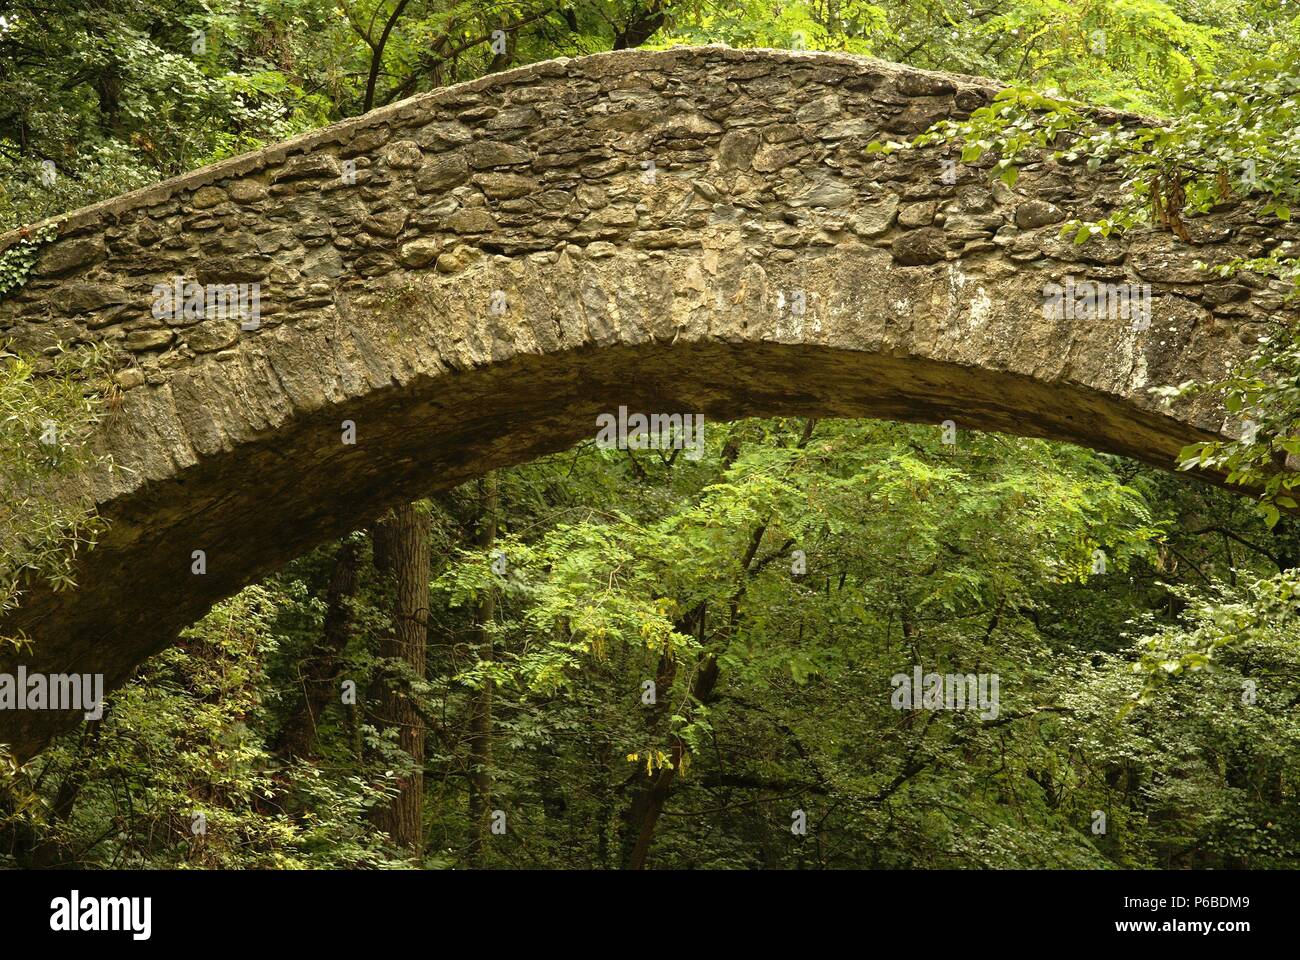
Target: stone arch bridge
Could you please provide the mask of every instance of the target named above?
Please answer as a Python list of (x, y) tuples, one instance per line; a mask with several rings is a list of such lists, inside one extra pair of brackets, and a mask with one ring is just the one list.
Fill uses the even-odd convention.
[[(842, 55), (706, 48), (621, 52), (546, 62), (430, 93), (64, 216), (23, 288), (0, 300), (0, 339), (38, 355), (61, 343), (100, 342), (111, 348), (121, 401), (96, 438), (118, 469), (88, 478), (109, 532), (79, 565), (77, 591), (33, 589), (2, 629), (25, 631), (35, 642), (22, 661), (29, 671), (104, 673), (110, 688), (223, 596), (397, 503), (591, 438), (602, 411), (701, 412), (710, 420), (772, 414), (882, 417), (1069, 440), (1170, 468), (1180, 446), (1232, 427), (1210, 406), (1160, 407), (1148, 387), (1214, 374), (1256, 338), (1283, 298), (1262, 281), (1211, 279), (1194, 261), (1260, 253), (1277, 238), (1245, 205), (1191, 221), (1193, 245), (1153, 231), (1077, 246), (1058, 237), (1062, 220), (1105, 215), (1120, 194), (1116, 174), (1042, 161), (1028, 165), (1012, 191), (935, 147), (881, 158), (865, 151), (874, 138), (903, 139), (989, 102), (995, 83)], [(1072, 280), (1151, 286), (1149, 327), (1122, 316), (1044, 316), (1043, 289)], [(258, 315), (242, 318), (166, 308), (177, 281), (205, 285), (257, 284)], [(77, 715), (3, 711), (0, 737), (26, 758)], [(206, 551), (207, 574), (191, 574), (193, 550)], [(355, 424), (356, 444), (342, 443), (343, 420)]]

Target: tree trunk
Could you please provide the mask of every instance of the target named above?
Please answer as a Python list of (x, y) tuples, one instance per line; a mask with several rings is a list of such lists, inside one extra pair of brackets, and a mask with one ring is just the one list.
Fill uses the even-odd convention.
[[(468, 859), (472, 867), (481, 867), (490, 826), (492, 781), (492, 712), (493, 686), (490, 679), (485, 681), (474, 701), (470, 736), (469, 815), (472, 833)], [(499, 498), (497, 477), (493, 472), (478, 481), (481, 501), (481, 514), (476, 545), (488, 551), (496, 540)], [(490, 625), (495, 617), (495, 590), (487, 589), (480, 600), (478, 611), (478, 658), (489, 663), (494, 659), (493, 640)]]
[(318, 727), (321, 716), (331, 700), (340, 697), (339, 680), (342, 656), (348, 642), (352, 618), (351, 601), (357, 591), (359, 558), (361, 546), (357, 540), (348, 537), (340, 546), (329, 581), (321, 642), (309, 651), (301, 676), (301, 693), (280, 731), (275, 751), (286, 758), (309, 758), (315, 755)]
[(658, 0), (651, 0), (646, 6), (633, 9), (627, 23), (620, 29), (616, 27), (612, 47), (615, 50), (629, 49), (641, 46), (663, 25), (667, 18), (667, 11)]
[[(632, 870), (644, 869), (658, 820), (668, 800), (672, 786), (680, 770), (687, 746), (679, 737), (674, 737), (670, 753), (671, 767), (658, 770), (652, 775), (641, 775), (641, 784), (627, 815), (631, 848), (627, 856), (626, 868)], [(690, 704), (709, 702), (719, 674), (718, 662), (713, 655), (706, 653), (698, 663), (690, 693)]]
[[(381, 656), (401, 661), (416, 678), (424, 678), (429, 600), (430, 550), (430, 516), (427, 510), (412, 503), (396, 509), (374, 527), (375, 568), (390, 582), (393, 591), (392, 626), (381, 641)], [(399, 780), (400, 792), (391, 804), (377, 812), (377, 823), (400, 846), (419, 856), (422, 850), (422, 805), (425, 735), (424, 722), (403, 680), (394, 678), (384, 684), (380, 696), (380, 722), (398, 730), (398, 744), (413, 759), (415, 771)]]
[(17, 858), (24, 869), (45, 869), (77, 865), (64, 862), (71, 851), (67, 850), (57, 838), (62, 826), (71, 819), (75, 805), (86, 782), (92, 757), (98, 747), (99, 737), (107, 717), (107, 710), (100, 720), (86, 724), (75, 751), (73, 766), (59, 785), (44, 828), (38, 832), (27, 832), (23, 823), (24, 833), (30, 844), (30, 852)]

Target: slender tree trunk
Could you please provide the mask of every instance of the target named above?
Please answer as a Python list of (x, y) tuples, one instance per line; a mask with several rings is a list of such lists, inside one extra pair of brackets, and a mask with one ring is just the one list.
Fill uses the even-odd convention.
[[(429, 607), (430, 544), (430, 516), (427, 510), (413, 503), (396, 509), (374, 527), (375, 568), (389, 581), (393, 589), (392, 626), (381, 642), (381, 656), (402, 661), (416, 678), (424, 678)], [(419, 856), (422, 850), (422, 806), (425, 735), (424, 721), (403, 681), (391, 679), (382, 688), (380, 699), (380, 719), (387, 727), (397, 727), (399, 748), (410, 755), (415, 765), (414, 773), (401, 779), (399, 794), (391, 804), (378, 812), (377, 822), (398, 845)]]
[(628, 21), (621, 29), (616, 28), (612, 48), (616, 50), (636, 48), (646, 42), (666, 22), (667, 10), (660, 0), (650, 0), (645, 7), (637, 7), (633, 9)]
[[(492, 782), (491, 766), (492, 762), (493, 686), (490, 679), (483, 684), (474, 701), (470, 737), (469, 814), (472, 832), (468, 861), (472, 867), (481, 867), (490, 826)], [(497, 475), (490, 473), (479, 481), (481, 512), (477, 538), (477, 545), (486, 550), (491, 548), (496, 539), (499, 498)], [(494, 659), (493, 640), (490, 626), (495, 617), (495, 590), (487, 589), (480, 600), (478, 611), (478, 658), (489, 663)]]
[(1286, 571), (1300, 566), (1300, 523), (1295, 518), (1288, 516), (1283, 516), (1274, 530), (1274, 542), (1276, 546), (1277, 563), (1280, 571)]
[(75, 805), (86, 782), (91, 758), (97, 749), (100, 735), (107, 717), (106, 713), (101, 719), (86, 725), (77, 747), (74, 766), (61, 782), (48, 816), (48, 822), (38, 838), (33, 837), (34, 842), (28, 861), (22, 864), (26, 868), (43, 869), (65, 866), (64, 861), (71, 852), (55, 839), (63, 825), (71, 819)]
[(378, 39), (372, 40), (368, 34), (362, 37), (372, 50), (362, 109), (362, 113), (370, 111), (375, 105), (378, 78), (382, 67), (385, 49), (392, 30), (401, 16), (409, 0), (400, 0), (386, 22)]
[[(629, 827), (634, 831), (634, 837), (626, 864), (627, 869), (636, 870), (644, 869), (657, 824), (668, 799), (674, 782), (680, 770), (687, 746), (679, 737), (674, 737), (670, 753), (672, 767), (661, 769), (646, 777), (631, 806), (628, 818)], [(711, 698), (720, 671), (714, 655), (706, 653), (697, 664), (695, 675), (691, 685), (691, 703), (707, 703)]]
[(357, 590), (361, 544), (349, 537), (340, 546), (331, 575), (326, 598), (327, 608), (324, 620), (321, 642), (308, 652), (308, 657), (302, 671), (300, 695), (279, 733), (276, 750), (280, 755), (290, 758), (309, 758), (315, 755), (318, 726), (322, 715), (329, 703), (340, 695), (338, 684), (341, 666), (341, 658), (348, 642), (352, 618), (351, 601)]

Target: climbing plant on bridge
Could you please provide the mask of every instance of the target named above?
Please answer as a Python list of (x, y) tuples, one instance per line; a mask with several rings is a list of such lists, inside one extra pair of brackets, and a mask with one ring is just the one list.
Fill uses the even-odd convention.
[(4, 251), (0, 253), (0, 300), (22, 287), (31, 274), (42, 246), (50, 242), (57, 236), (58, 230), (57, 224), (49, 224), (24, 237)]
[[(107, 412), (104, 401), (108, 388), (102, 386), (106, 352), (96, 348), (70, 350), (59, 347), (43, 363), (0, 349), (0, 488), (6, 493), (0, 503), (0, 611), (13, 608), (28, 577), (43, 579), (62, 589), (71, 586), (74, 563), (80, 553), (93, 545), (99, 525), (89, 493), (74, 486), (82, 472), (108, 463), (88, 446), (89, 434)], [(0, 637), (0, 641), (16, 642), (19, 638)]]
[[(1117, 236), (1140, 226), (1167, 230), (1190, 243), (1195, 216), (1230, 201), (1249, 204), (1264, 223), (1289, 223), (1293, 206), (1300, 206), (1300, 76), (1292, 59), (1251, 62), (1229, 77), (1201, 76), (1181, 92), (1182, 111), (1167, 120), (1107, 117), (1088, 105), (1021, 87), (1009, 87), (964, 120), (944, 120), (909, 143), (893, 141), (871, 144), (870, 151), (887, 153), (935, 144), (958, 146), (962, 163), (982, 164), (1008, 187), (1016, 184), (1021, 164), (1045, 157), (1095, 170), (1108, 163), (1120, 166), (1131, 188), (1125, 203), (1109, 216), (1091, 221), (1071, 220), (1061, 230), (1077, 244)], [(1300, 331), (1285, 327), (1269, 331), (1251, 358), (1219, 381), (1156, 386), (1152, 391), (1169, 399), (1210, 391), (1220, 396), (1229, 414), (1248, 423), (1240, 438), (1192, 445), (1181, 453), (1182, 467), (1222, 470), (1230, 482), (1259, 492), (1269, 523), (1276, 523), (1282, 511), (1298, 509), (1295, 491), (1300, 485), (1300, 399)], [(1201, 264), (1207, 276), (1231, 277), (1246, 270), (1287, 284), (1287, 299), (1300, 297), (1300, 252), (1293, 241), (1275, 239), (1263, 255)]]

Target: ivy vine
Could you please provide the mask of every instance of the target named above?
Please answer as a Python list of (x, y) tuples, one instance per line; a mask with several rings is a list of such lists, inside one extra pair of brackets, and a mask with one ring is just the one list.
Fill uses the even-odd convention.
[(40, 249), (54, 240), (58, 233), (58, 224), (48, 224), (32, 234), (23, 236), (19, 241), (0, 253), (0, 301), (24, 285), (29, 277), (34, 266)]

